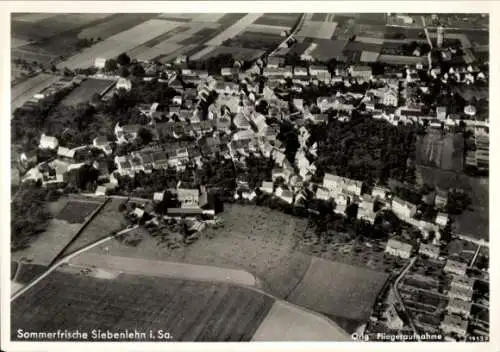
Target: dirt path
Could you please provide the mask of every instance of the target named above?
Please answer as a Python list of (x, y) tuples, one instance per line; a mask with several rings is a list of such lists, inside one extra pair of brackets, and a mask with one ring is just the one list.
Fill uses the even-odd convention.
[(153, 276), (176, 277), (191, 280), (213, 281), (248, 286), (256, 286), (256, 280), (253, 275), (245, 271), (211, 266), (187, 264), (174, 262), (115, 256), (90, 253), (85, 253), (74, 258), (70, 261), (70, 265), (95, 267), (117, 271), (121, 271), (134, 274)]

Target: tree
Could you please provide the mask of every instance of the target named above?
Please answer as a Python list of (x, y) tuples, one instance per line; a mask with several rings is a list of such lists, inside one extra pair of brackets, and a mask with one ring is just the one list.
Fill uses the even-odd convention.
[(131, 74), (134, 76), (138, 77), (142, 77), (145, 75), (145, 71), (142, 65), (140, 64), (135, 64), (132, 68)]
[(104, 70), (108, 72), (112, 72), (116, 71), (118, 67), (117, 60), (113, 59), (108, 59), (107, 61), (106, 59)]
[(153, 137), (153, 135), (151, 131), (149, 129), (145, 128), (140, 128), (138, 132), (138, 137), (141, 144), (144, 145), (148, 144), (152, 141)]
[(128, 66), (131, 62), (131, 58), (125, 53), (120, 53), (122, 54), (118, 55), (117, 59), (116, 59), (118, 64), (122, 66)]
[(125, 67), (121, 67), (120, 72), (120, 76), (125, 78), (129, 76), (130, 75), (130, 71)]

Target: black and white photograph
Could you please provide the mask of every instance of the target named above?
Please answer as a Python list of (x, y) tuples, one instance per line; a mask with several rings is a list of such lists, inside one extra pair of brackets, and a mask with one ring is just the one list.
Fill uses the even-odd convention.
[(470, 348), (490, 341), (490, 104), (490, 25), (494, 25), (489, 12), (422, 12), (426, 7), (417, 7), (411, 12), (363, 12), (354, 0), (351, 12), (334, 12), (327, 5), (322, 12), (280, 12), (224, 12), (224, 1), (213, 11), (172, 12), (164, 6), (157, 12), (118, 11), (104, 12), (88, 6), (83, 12), (10, 12), (10, 105), (4, 122), (10, 123), (10, 182), (5, 208), (10, 210), (10, 233), (2, 248), (10, 273), (3, 279), (10, 330), (2, 330), (2, 342), (155, 342), (337, 342), (370, 343), (466, 342)]

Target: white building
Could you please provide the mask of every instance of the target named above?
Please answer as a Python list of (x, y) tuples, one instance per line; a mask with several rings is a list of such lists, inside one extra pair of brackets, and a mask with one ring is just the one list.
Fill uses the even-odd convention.
[(455, 275), (465, 276), (466, 274), (467, 267), (468, 267), (466, 263), (459, 262), (454, 260), (448, 259), (443, 270), (448, 273), (457, 274)]
[(354, 194), (360, 196), (362, 189), (362, 181), (358, 181), (332, 174), (326, 173), (323, 180), (323, 187), (335, 193), (339, 193), (343, 191)]
[(39, 148), (42, 149), (56, 149), (58, 146), (58, 140), (56, 137), (48, 136), (44, 134), (43, 133), (40, 139)]
[(276, 196), (283, 200), (289, 204), (292, 204), (293, 202), (293, 192), (290, 191), (290, 190), (282, 188), (283, 187), (278, 187), (276, 191)]
[(393, 239), (389, 239), (386, 246), (385, 252), (386, 252), (392, 255), (402, 257), (400, 258), (408, 259), (411, 255), (412, 249), (413, 249), (412, 245)]
[(445, 213), (439, 212), (437, 215), (435, 220), (436, 224), (437, 224), (444, 227), (448, 224), (449, 218), (447, 214)]
[(395, 197), (392, 201), (392, 210), (398, 217), (405, 218), (409, 218), (413, 217), (416, 213), (417, 209), (415, 205), (409, 202), (403, 200), (397, 197)]
[(119, 90), (119, 89), (123, 89), (127, 91), (131, 90), (132, 86), (132, 85), (131, 81), (122, 77), (118, 80), (118, 81), (116, 85), (116, 89)]
[(431, 244), (426, 244), (422, 243), (420, 246), (419, 250), (419, 254), (425, 255), (431, 258), (436, 259), (439, 257), (440, 251), (439, 247), (436, 246)]
[(273, 182), (265, 181), (264, 181), (260, 187), (260, 190), (265, 193), (272, 194), (274, 189)]
[(104, 58), (96, 58), (94, 62), (94, 66), (99, 69), (104, 69), (107, 60)]
[(331, 199), (330, 194), (330, 192), (326, 189), (318, 186), (315, 197), (318, 199), (326, 201), (328, 201)]

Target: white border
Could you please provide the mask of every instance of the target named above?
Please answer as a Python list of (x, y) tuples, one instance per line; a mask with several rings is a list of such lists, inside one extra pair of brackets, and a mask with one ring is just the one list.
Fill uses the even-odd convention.
[(144, 2), (124, 1), (6, 1), (0, 3), (1, 49), (0, 59), (3, 66), (0, 71), (2, 100), (2, 125), (0, 142), (4, 151), (0, 156), (3, 181), (0, 187), (2, 226), (0, 247), (2, 252), (1, 258), (1, 349), (7, 351), (53, 350), (58, 351), (76, 350), (115, 349), (122, 351), (134, 351), (141, 350), (162, 351), (166, 349), (174, 351), (195, 350), (204, 351), (237, 350), (248, 351), (269, 349), (292, 351), (315, 350), (321, 351), (346, 350), (364, 351), (368, 350), (391, 351), (432, 351), (436, 350), (465, 351), (500, 351), (498, 335), (500, 331), (499, 317), (500, 309), (498, 296), (500, 279), (497, 271), (500, 267), (498, 258), (494, 255), (499, 246), (499, 217), (493, 214), (493, 209), (499, 209), (500, 201), (496, 200), (499, 188), (498, 168), (494, 162), (496, 157), (491, 157), (490, 194), (490, 264), (491, 301), (490, 303), (491, 333), (490, 343), (461, 344), (457, 343), (355, 343), (323, 343), (317, 342), (303, 343), (169, 343), (168, 346), (162, 343), (44, 343), (10, 342), (10, 245), (10, 161), (10, 12), (152, 12), (283, 12), (417, 12), (436, 13), (440, 12), (483, 13), (490, 13), (490, 63), (490, 95), (490, 108), (492, 133), (491, 144), (492, 155), (497, 155), (498, 143), (494, 137), (497, 133), (500, 104), (496, 94), (499, 90), (500, 60), (498, 47), (500, 43), (499, 4), (494, 1), (308, 1), (186, 1), (175, 2), (153, 1)]

